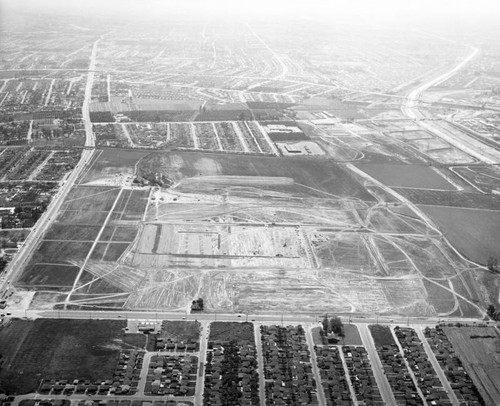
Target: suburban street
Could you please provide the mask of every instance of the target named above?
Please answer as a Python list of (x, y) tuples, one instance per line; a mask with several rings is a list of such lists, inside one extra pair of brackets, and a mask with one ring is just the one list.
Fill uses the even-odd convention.
[(371, 363), (373, 372), (381, 395), (386, 405), (391, 406), (395, 406), (397, 404), (388, 381), (386, 377), (380, 360), (376, 351), (373, 339), (368, 328), (368, 324), (364, 324), (362, 325), (357, 325), (364, 346), (368, 354), (368, 357)]

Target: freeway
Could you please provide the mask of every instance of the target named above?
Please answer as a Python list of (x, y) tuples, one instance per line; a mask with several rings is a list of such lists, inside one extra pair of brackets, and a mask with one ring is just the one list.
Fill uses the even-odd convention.
[(417, 86), (408, 93), (402, 105), (401, 110), (409, 119), (418, 121), (419, 125), (433, 134), (462, 151), (485, 163), (495, 164), (500, 162), (500, 153), (496, 149), (492, 148), (462, 132), (458, 131), (451, 131), (443, 127), (437, 122), (426, 120), (424, 114), (419, 111), (420, 97), (428, 89), (445, 81), (454, 75), (479, 55), (480, 51), (478, 48), (472, 47), (472, 52), (456, 65), (439, 74), (428, 81)]
[[(52, 223), (70, 190), (86, 166), (90, 161), (94, 153), (94, 149), (84, 149), (79, 162), (72, 171), (66, 181), (64, 181), (45, 212), (40, 218), (25, 241), (23, 246), (8, 266), (5, 272), (3, 280), (0, 284), (0, 291), (6, 296), (10, 288), (10, 283), (16, 279), (24, 268), (27, 262), (31, 257), (39, 242)], [(82, 114), (84, 122), (86, 136), (85, 147), (95, 147), (95, 139), (93, 135), (89, 109), (94, 78), (94, 71), (97, 59), (97, 49), (100, 39), (94, 42), (90, 60), (89, 69), (85, 91), (84, 101), (82, 107)]]

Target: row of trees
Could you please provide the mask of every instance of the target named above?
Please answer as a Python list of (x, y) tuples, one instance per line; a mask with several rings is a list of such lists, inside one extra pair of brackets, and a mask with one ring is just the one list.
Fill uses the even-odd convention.
[(326, 314), (322, 322), (322, 331), (324, 336), (327, 336), (332, 334), (336, 335), (340, 337), (344, 337), (344, 331), (343, 324), (340, 318), (341, 317), (336, 316), (330, 318), (330, 320)]
[(496, 321), (500, 321), (500, 311), (496, 310), (497, 309), (493, 306), (495, 305), (490, 304), (487, 309), (487, 314), (491, 319)]
[(204, 309), (204, 302), (202, 298), (198, 298), (197, 300), (193, 300), (192, 303), (191, 307), (191, 311), (203, 311)]

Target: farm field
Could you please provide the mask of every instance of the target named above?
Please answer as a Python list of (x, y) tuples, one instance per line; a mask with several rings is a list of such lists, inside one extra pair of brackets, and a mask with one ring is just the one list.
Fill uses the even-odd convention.
[(122, 330), (126, 325), (125, 321), (70, 320), (62, 319), (39, 319), (34, 321), (14, 320), (0, 330), (0, 351), (3, 357), (4, 365), (0, 372), (0, 378), (4, 384), (8, 382), (21, 393), (33, 392), (38, 387), (41, 378), (102, 380), (111, 379), (117, 365), (120, 349), (126, 346), (127, 339)]
[[(334, 197), (347, 196), (364, 200), (373, 200), (372, 196), (346, 171), (341, 167), (328, 160), (314, 160), (295, 158), (280, 160), (269, 157), (238, 155), (184, 153), (153, 153), (141, 160), (138, 165), (137, 172), (138, 176), (147, 177), (152, 173), (160, 173), (174, 183), (180, 182), (191, 177), (189, 185), (196, 189), (200, 182), (204, 183), (204, 177), (213, 177), (206, 180), (219, 186), (229, 183), (245, 186), (253, 177), (256, 183), (264, 178), (262, 188), (290, 193), (323, 197)], [(266, 187), (265, 180), (269, 180), (270, 185)], [(250, 186), (256, 185), (252, 182)]]
[[(87, 261), (117, 261), (137, 235), (138, 223), (143, 217), (150, 189), (124, 189), (96, 186), (76, 186), (71, 190), (56, 219), (46, 234), (16, 283), (21, 287), (36, 289), (53, 289), (62, 291), (69, 290), (69, 296), (73, 293), (72, 288), (83, 264)], [(115, 292), (117, 288), (111, 288), (100, 277), (89, 274), (87, 269), (83, 269), (77, 291), (81, 293), (81, 284), (85, 285), (83, 291), (87, 294), (95, 292)]]
[(368, 164), (356, 164), (357, 167), (376, 179), (388, 186), (393, 187), (404, 187), (420, 189), (455, 190), (457, 189), (443, 177), (429, 166), (407, 165)]
[(496, 211), (450, 207), (444, 207), (420, 205), (420, 209), (432, 219), (435, 223), (446, 235), (455, 248), (468, 258), (478, 263), (485, 264), (490, 256), (500, 258), (500, 248), (497, 242), (500, 237), (500, 211)]
[(481, 394), (487, 405), (494, 405), (500, 397), (500, 337), (496, 328), (492, 327), (462, 327), (458, 328), (448, 327), (444, 327), (443, 330), (463, 364)]
[(402, 188), (395, 188), (395, 190), (403, 196), (407, 198), (413, 203), (418, 205), (451, 207), (490, 210), (496, 211), (500, 206), (500, 196), (492, 194), (487, 195), (462, 191), (447, 191), (429, 190)]

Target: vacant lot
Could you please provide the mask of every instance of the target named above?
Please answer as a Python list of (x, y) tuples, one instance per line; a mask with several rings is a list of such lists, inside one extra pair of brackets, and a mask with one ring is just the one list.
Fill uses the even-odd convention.
[(370, 325), (369, 327), (370, 331), (375, 343), (376, 347), (395, 344), (394, 338), (391, 332), (389, 327), (376, 324), (377, 325)]
[(352, 324), (344, 324), (344, 332), (345, 336), (342, 342), (342, 344), (359, 346), (363, 345), (357, 326)]
[(102, 182), (108, 180), (113, 180), (118, 175), (133, 176), (134, 172), (134, 166), (139, 159), (149, 154), (149, 152), (114, 149), (107, 149), (105, 150), (99, 150), (96, 154), (96, 158), (90, 163), (89, 168), (80, 178), (77, 183), (82, 184), (94, 182)]
[(490, 256), (500, 258), (500, 246), (498, 242), (500, 238), (500, 211), (480, 210), (450, 207), (428, 206), (419, 206), (445, 234), (449, 241), (464, 255), (468, 258), (479, 263), (486, 264)]
[(176, 341), (186, 342), (189, 340), (199, 341), (201, 329), (201, 326), (199, 322), (177, 321), (167, 321), (162, 321), (161, 336), (167, 339), (178, 340)]
[(493, 327), (465, 327), (455, 328), (445, 327), (444, 331), (474, 382), (485, 400), (487, 405), (496, 405), (500, 397), (500, 337), (497, 330)]
[(13, 389), (19, 393), (33, 392), (37, 387), (41, 379), (79, 379), (100, 380), (111, 379), (117, 364), (120, 349), (130, 347), (122, 341), (127, 339), (122, 330), (127, 324), (123, 321), (71, 320), (58, 319), (39, 319), (32, 322), (16, 320), (0, 330), (0, 349), (4, 362), (0, 375), (2, 382), (10, 384)]
[(401, 187), (444, 190), (455, 190), (455, 187), (429, 166), (409, 165), (396, 165), (374, 164), (356, 164), (357, 167), (376, 179), (388, 186), (395, 187)]
[(214, 322), (210, 324), (210, 331), (209, 340), (212, 341), (218, 340), (221, 341), (230, 341), (234, 340), (240, 343), (246, 342), (255, 346), (254, 328), (252, 323), (248, 322)]
[(8, 230), (0, 230), (0, 239), (24, 241), (30, 232), (30, 230), (22, 229), (23, 230), (10, 229)]

